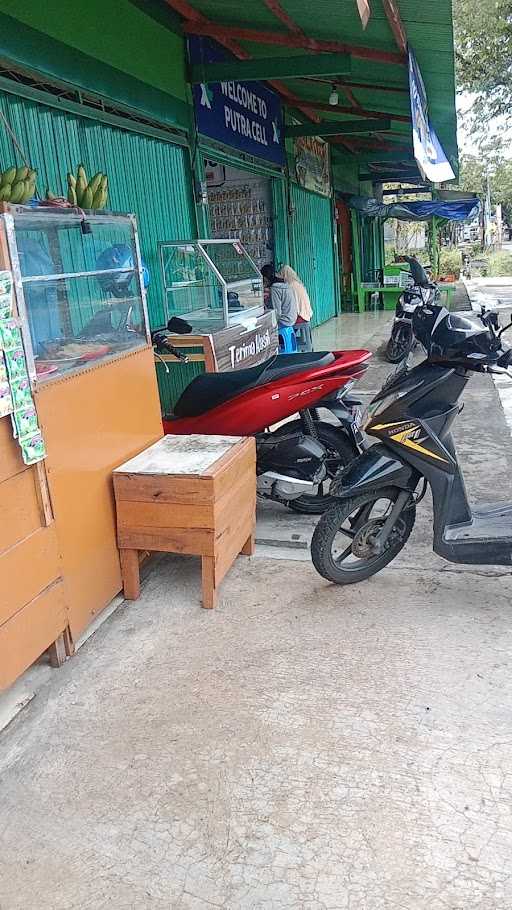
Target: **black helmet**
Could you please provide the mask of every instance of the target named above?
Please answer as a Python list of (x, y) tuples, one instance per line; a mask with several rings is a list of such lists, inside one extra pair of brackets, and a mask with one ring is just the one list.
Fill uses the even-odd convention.
[(496, 363), (502, 351), (500, 342), (493, 331), (474, 314), (451, 313), (442, 306), (434, 305), (416, 309), (413, 315), (413, 331), (425, 349), (429, 360), (438, 362), (442, 361), (461, 365), (468, 369), (477, 369), (484, 364)]

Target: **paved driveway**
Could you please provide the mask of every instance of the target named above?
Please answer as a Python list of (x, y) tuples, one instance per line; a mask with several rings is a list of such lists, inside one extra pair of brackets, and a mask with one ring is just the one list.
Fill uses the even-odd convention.
[[(507, 568), (456, 567), (432, 556), (431, 515), (426, 501), (406, 552), (376, 579), (344, 590), (326, 584), (305, 560), (269, 559), (264, 550), (251, 559), (240, 558), (225, 582), (220, 608), (212, 614), (199, 608), (199, 563), (192, 558), (162, 557), (152, 562), (139, 603), (121, 607), (51, 680), (0, 738), (0, 907), (4, 910), (176, 910), (285, 910), (510, 910), (512, 837), (512, 578)], [(490, 498), (509, 495), (512, 458), (510, 438), (495, 389), (487, 379), (475, 379), (457, 430), (457, 439), (472, 494)], [(378, 347), (387, 330), (382, 320), (371, 323), (366, 340)], [(349, 320), (330, 328), (349, 338)]]

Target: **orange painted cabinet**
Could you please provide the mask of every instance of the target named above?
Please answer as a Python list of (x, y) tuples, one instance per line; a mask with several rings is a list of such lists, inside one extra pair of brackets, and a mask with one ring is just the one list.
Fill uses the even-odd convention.
[(28, 468), (23, 462), (9, 416), (0, 419), (0, 690), (8, 685), (47, 649), (54, 663), (61, 661), (92, 620), (108, 605), (122, 587), (115, 518), (112, 470), (163, 436), (152, 348), (150, 341), (135, 219), (131, 216), (86, 214), (75, 210), (36, 211), (3, 205), (0, 209), (0, 268), (13, 271), (15, 292), (14, 317), (19, 318), (33, 398), (46, 449), (46, 459)]

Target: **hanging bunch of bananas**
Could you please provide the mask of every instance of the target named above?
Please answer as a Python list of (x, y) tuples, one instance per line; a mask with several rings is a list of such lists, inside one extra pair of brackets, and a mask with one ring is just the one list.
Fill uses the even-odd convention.
[(71, 205), (86, 209), (99, 210), (104, 208), (106, 204), (108, 195), (108, 176), (100, 172), (96, 173), (92, 179), (88, 182), (84, 166), (80, 164), (77, 169), (77, 174), (68, 173), (67, 177), (68, 187), (67, 197)]
[(17, 167), (13, 165), (1, 173), (0, 180), (0, 201), (8, 202), (14, 204), (24, 204), (30, 200), (34, 195), (36, 187), (37, 171), (26, 166)]

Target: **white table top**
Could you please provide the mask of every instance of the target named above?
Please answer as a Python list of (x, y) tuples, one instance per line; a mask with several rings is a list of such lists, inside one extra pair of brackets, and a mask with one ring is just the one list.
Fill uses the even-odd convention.
[(154, 475), (200, 475), (208, 472), (212, 465), (228, 452), (230, 448), (242, 441), (244, 437), (195, 435), (166, 435), (161, 439), (136, 456), (115, 469), (114, 473), (122, 473)]

